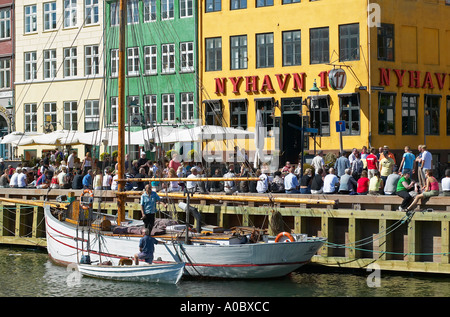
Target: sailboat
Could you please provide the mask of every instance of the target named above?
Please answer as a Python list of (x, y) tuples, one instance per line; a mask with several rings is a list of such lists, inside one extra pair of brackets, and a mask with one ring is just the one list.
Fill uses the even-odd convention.
[[(319, 237), (308, 237), (302, 234), (281, 233), (273, 240), (266, 233), (258, 234), (255, 240), (250, 235), (240, 234), (230, 231), (219, 233), (202, 234), (201, 232), (194, 233), (186, 223), (186, 229), (180, 232), (175, 231), (156, 238), (164, 239), (166, 243), (155, 245), (154, 263), (185, 263), (183, 274), (193, 276), (225, 278), (270, 278), (284, 276), (309, 262), (327, 239)], [(137, 251), (141, 235), (135, 233), (131, 229), (142, 226), (143, 222), (139, 220), (127, 219), (125, 215), (124, 175), (125, 159), (125, 119), (124, 115), (125, 103), (124, 87), (125, 59), (124, 21), (126, 17), (126, 8), (125, 1), (121, 0), (119, 5), (121, 34), (119, 42), (118, 127), (118, 162), (119, 188), (117, 194), (118, 210), (117, 217), (93, 213), (91, 204), (86, 208), (82, 201), (72, 198), (58, 207), (48, 204), (44, 208), (48, 254), (53, 261), (65, 265), (80, 262), (80, 257), (88, 253), (92, 263), (96, 262), (109, 261), (113, 266), (118, 265), (121, 259), (133, 257)], [(130, 229), (128, 233), (114, 233), (110, 228), (119, 226)], [(190, 211), (189, 194), (187, 194), (186, 214)], [(88, 265), (83, 265), (84, 270)]]

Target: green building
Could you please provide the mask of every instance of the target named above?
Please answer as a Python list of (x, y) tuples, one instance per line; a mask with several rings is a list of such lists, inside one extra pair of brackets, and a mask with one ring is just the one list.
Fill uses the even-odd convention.
[[(126, 68), (125, 91), (127, 107), (125, 111), (126, 120), (128, 124), (127, 129), (133, 131), (158, 126), (193, 126), (198, 117), (196, 27), (196, 0), (127, 0), (126, 50)], [(111, 127), (117, 126), (118, 87), (119, 1), (107, 1), (105, 9), (104, 55), (106, 95), (105, 125)], [(139, 157), (139, 145), (132, 145), (128, 152), (132, 158)]]

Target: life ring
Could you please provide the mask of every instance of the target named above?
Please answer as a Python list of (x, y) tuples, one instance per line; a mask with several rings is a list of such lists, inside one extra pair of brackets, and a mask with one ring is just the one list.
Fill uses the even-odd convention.
[[(83, 209), (87, 210), (92, 208), (94, 196), (93, 191), (89, 189), (85, 189), (80, 197), (80, 204), (82, 208)], [(89, 196), (89, 201), (87, 202), (83, 200), (84, 195), (85, 196)]]
[[(275, 243), (282, 242), (294, 242), (295, 240), (291, 234), (287, 232), (282, 232), (278, 234), (275, 240)], [(283, 237), (284, 237), (288, 238), (281, 241), (280, 241)]]

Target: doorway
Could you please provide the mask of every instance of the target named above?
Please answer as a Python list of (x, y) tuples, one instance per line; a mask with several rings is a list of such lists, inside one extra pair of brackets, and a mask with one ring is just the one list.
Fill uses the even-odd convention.
[(296, 164), (298, 163), (298, 158), (301, 151), (301, 131), (295, 127), (301, 128), (302, 126), (301, 118), (302, 98), (283, 98), (281, 101), (281, 110), (282, 114), (281, 119), (281, 135), (282, 139), (281, 148), (281, 165), (284, 165), (286, 161)]

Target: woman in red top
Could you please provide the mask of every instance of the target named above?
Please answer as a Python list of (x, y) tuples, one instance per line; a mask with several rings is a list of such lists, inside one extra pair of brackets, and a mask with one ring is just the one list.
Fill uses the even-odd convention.
[(367, 173), (368, 172), (364, 170), (363, 172), (362, 170), (361, 177), (358, 179), (357, 184), (357, 191), (358, 195), (365, 195), (368, 193), (369, 187), (369, 179)]

